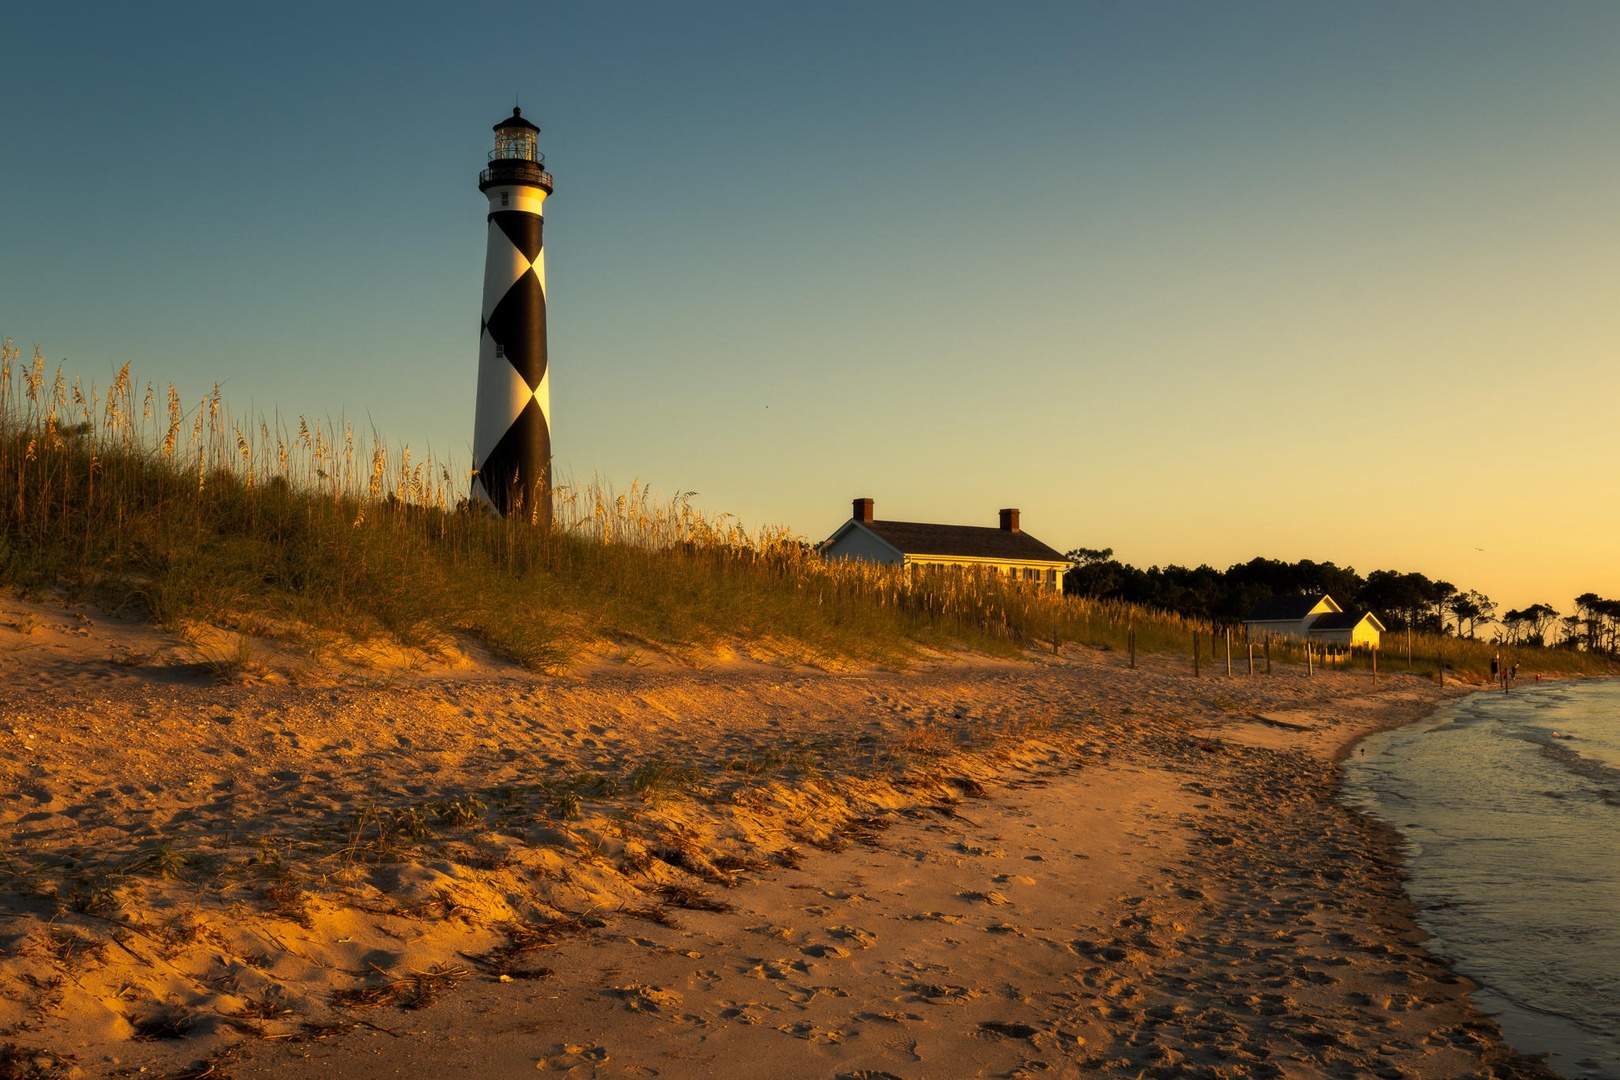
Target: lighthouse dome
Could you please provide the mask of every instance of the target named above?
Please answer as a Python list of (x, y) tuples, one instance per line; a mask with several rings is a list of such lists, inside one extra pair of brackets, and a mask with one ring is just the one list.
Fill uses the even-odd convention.
[(505, 129), (524, 129), (537, 132), (541, 130), (530, 121), (522, 117), (520, 108), (515, 106), (511, 116), (493, 126), (493, 130), (499, 132)]

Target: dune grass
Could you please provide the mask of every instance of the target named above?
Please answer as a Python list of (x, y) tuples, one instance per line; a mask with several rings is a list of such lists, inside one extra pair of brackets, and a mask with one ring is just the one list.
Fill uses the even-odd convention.
[(873, 662), (902, 662), (921, 648), (958, 646), (1008, 653), (1057, 639), (1122, 648), (1133, 625), (1142, 651), (1175, 647), (1193, 628), (1189, 621), (1113, 603), (1066, 600), (993, 575), (900, 569), (821, 559), (806, 541), (778, 528), (749, 529), (730, 515), (705, 516), (684, 495), (661, 501), (636, 483), (622, 493), (601, 482), (558, 487), (551, 529), (495, 517), (464, 498), (466, 474), (336, 422), (235, 417), (215, 389), (197, 403), (183, 403), (174, 388), (138, 387), (125, 367), (104, 391), (48, 369), (40, 353), (25, 361), (9, 341), (0, 357), (0, 581), (24, 588), (67, 588), (113, 608), (137, 607), (162, 624), (192, 622), (319, 645), (384, 635), (407, 645), (429, 645), (450, 635), (469, 633), (502, 654), (541, 670), (562, 665), (592, 640), (662, 648), (749, 641), (801, 654)]
[[(469, 476), (445, 462), (419, 457), (339, 421), (234, 416), (216, 388), (196, 403), (183, 403), (174, 387), (137, 386), (126, 364), (104, 391), (48, 367), (38, 350), (26, 361), (8, 339), (0, 349), (0, 582), (25, 589), (68, 589), (114, 609), (135, 608), (166, 625), (204, 624), (292, 641), (314, 652), (335, 644), (381, 638), (426, 648), (464, 634), (533, 669), (560, 668), (590, 643), (617, 642), (626, 654), (732, 643), (814, 659), (901, 664), (924, 648), (962, 647), (1010, 655), (1064, 641), (1123, 650), (1133, 630), (1139, 652), (1188, 652), (1193, 631), (1213, 635), (1207, 623), (1110, 601), (1067, 598), (991, 574), (823, 560), (805, 540), (779, 528), (749, 529), (731, 515), (706, 516), (683, 495), (661, 501), (638, 483), (621, 492), (602, 482), (557, 487), (551, 528), (496, 517), (465, 498)], [(1417, 665), (1430, 664), (1438, 644), (1448, 665), (1486, 670), (1487, 647), (1424, 640), (1416, 649)], [(1594, 658), (1542, 650), (1519, 650), (1528, 670), (1590, 670)]]

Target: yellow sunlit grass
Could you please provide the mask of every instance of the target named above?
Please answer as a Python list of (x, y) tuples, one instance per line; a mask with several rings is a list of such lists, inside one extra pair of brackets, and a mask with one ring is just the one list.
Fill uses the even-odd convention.
[[(8, 340), (0, 363), (0, 579), (28, 588), (68, 587), (112, 607), (137, 607), (163, 623), (201, 622), (251, 635), (270, 634), (311, 647), (383, 636), (421, 647), (464, 633), (531, 668), (556, 669), (594, 640), (667, 648), (740, 641), (809, 658), (901, 663), (921, 648), (954, 646), (1011, 653), (1060, 641), (1123, 649), (1133, 628), (1140, 651), (1185, 651), (1201, 622), (1112, 602), (1060, 597), (995, 575), (823, 560), (806, 541), (779, 527), (749, 528), (731, 515), (704, 515), (683, 495), (661, 500), (639, 483), (621, 491), (600, 480), (556, 488), (551, 529), (498, 518), (465, 499), (466, 473), (339, 421), (236, 416), (215, 388), (194, 404), (183, 402), (174, 386), (138, 386), (126, 365), (104, 392), (48, 367), (38, 351), (26, 361)], [(1483, 668), (1486, 659), (1454, 647), (1445, 662)], [(1434, 649), (1423, 643), (1416, 660), (1432, 668)]]

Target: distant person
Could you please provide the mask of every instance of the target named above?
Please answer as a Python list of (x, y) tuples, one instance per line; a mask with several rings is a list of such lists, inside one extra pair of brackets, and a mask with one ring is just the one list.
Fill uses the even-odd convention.
[(1495, 654), (1490, 661), (1490, 673), (1492, 681), (1496, 681), (1499, 675), (1500, 665), (1499, 654)]

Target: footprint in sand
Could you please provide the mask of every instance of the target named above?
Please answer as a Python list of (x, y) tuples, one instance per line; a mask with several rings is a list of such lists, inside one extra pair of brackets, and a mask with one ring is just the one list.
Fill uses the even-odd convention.
[(981, 1032), (985, 1034), (1007, 1038), (1032, 1040), (1034, 1036), (1041, 1034), (1043, 1030), (1020, 1022), (982, 1021), (978, 1025)]
[(869, 949), (877, 942), (878, 936), (874, 933), (861, 928), (844, 925), (836, 925), (827, 928), (827, 933), (836, 940), (855, 944), (862, 949)]
[(721, 1019), (751, 1026), (758, 1025), (765, 1021), (767, 1013), (778, 1011), (776, 1007), (761, 1002), (727, 1002), (719, 1015)]
[(678, 1007), (682, 1001), (682, 997), (677, 991), (641, 984), (631, 984), (626, 986), (613, 988), (610, 992), (624, 1001), (628, 1010), (635, 1012), (661, 1013)]
[(899, 1025), (910, 1022), (922, 1022), (924, 1018), (920, 1014), (909, 1012), (889, 1011), (859, 1013), (857, 1019), (870, 1022), (880, 1022)]
[(595, 1075), (596, 1067), (608, 1061), (610, 1056), (605, 1047), (599, 1046), (568, 1044), (554, 1044), (538, 1062), (536, 1068), (545, 1071), (583, 1077)]
[(992, 880), (999, 884), (1036, 885), (1036, 880), (1030, 876), (1003, 873), (994, 876)]
[(944, 1004), (961, 1005), (981, 996), (983, 992), (956, 985), (918, 983), (909, 988), (919, 997), (930, 1004)]
[(820, 1028), (809, 1022), (798, 1022), (791, 1024), (777, 1026), (777, 1030), (803, 1040), (824, 1044), (837, 1044), (842, 1042), (847, 1033), (834, 1029)]
[(803, 962), (785, 960), (764, 961), (744, 970), (743, 974), (762, 979), (783, 980), (790, 978), (794, 973), (803, 974), (807, 970)]
[(812, 957), (838, 959), (847, 958), (853, 954), (848, 950), (835, 945), (817, 943), (802, 947), (801, 952)]

